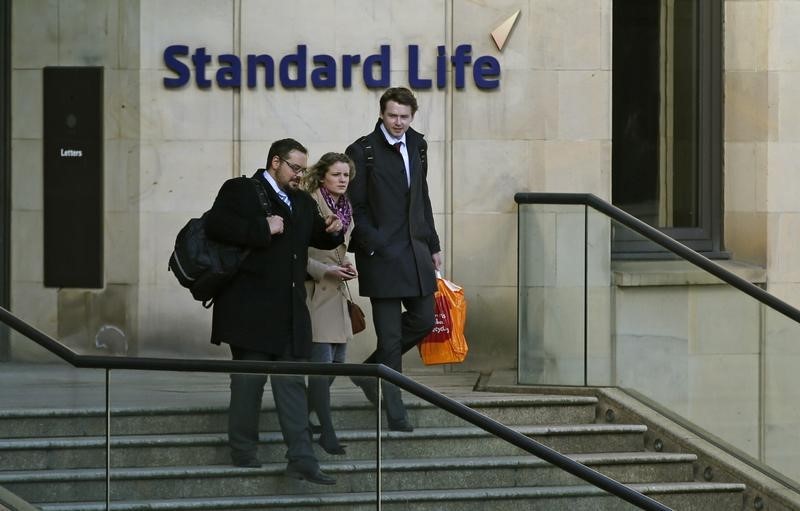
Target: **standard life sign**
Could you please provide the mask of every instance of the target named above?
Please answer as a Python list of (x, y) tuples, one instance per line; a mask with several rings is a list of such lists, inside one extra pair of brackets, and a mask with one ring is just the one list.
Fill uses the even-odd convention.
[[(186, 45), (171, 45), (164, 50), (163, 56), (166, 67), (174, 74), (163, 79), (164, 87), (177, 88), (187, 85), (193, 77), (199, 88), (210, 88), (214, 83), (221, 88), (261, 87), (272, 88), (278, 81), (283, 88), (307, 89), (309, 81), (314, 89), (351, 88), (355, 76), (361, 76), (367, 88), (389, 88), (392, 67), (392, 51), (389, 45), (380, 46), (379, 52), (362, 58), (360, 54), (343, 54), (337, 59), (327, 54), (317, 54), (309, 56), (307, 45), (297, 45), (297, 51), (279, 58), (266, 54), (249, 54), (242, 58), (233, 54), (220, 54), (215, 57), (207, 52), (205, 47), (199, 47), (192, 50)], [(452, 55), (448, 55), (445, 45), (437, 46), (435, 71), (426, 75), (420, 69), (420, 49), (418, 45), (408, 45), (406, 54), (409, 86), (414, 89), (430, 89), (434, 86), (441, 89), (447, 86), (448, 70), (452, 69), (455, 89), (466, 88), (467, 74), (478, 89), (494, 89), (499, 87), (501, 70), (498, 60), (490, 56), (481, 56), (473, 59), (471, 44), (461, 44), (456, 47)], [(206, 68), (212, 66), (216, 67), (216, 73)]]

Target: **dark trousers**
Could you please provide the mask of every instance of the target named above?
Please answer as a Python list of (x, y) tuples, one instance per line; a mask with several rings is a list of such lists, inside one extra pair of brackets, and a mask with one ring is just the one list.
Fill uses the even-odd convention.
[[(307, 395), (304, 375), (275, 376), (271, 377), (271, 386), (284, 441), (287, 446), (286, 458), (291, 462), (306, 464), (312, 467), (318, 466), (311, 442), (308, 421)], [(263, 392), (268, 376), (256, 374), (232, 374), (228, 433), (232, 456), (236, 458), (256, 456), (258, 446), (259, 422)], [(253, 351), (231, 346), (233, 360), (269, 361), (299, 361), (289, 353), (291, 346), (282, 356)]]
[[(377, 336), (377, 349), (363, 363), (381, 363), (397, 371), (402, 373), (402, 355), (417, 345), (432, 329), (435, 323), (433, 293), (427, 296), (399, 298), (371, 298), (373, 321)], [(407, 420), (407, 415), (399, 389), (384, 381), (382, 385), (387, 417), (390, 423)], [(401, 306), (407, 310), (402, 312)]]
[[(328, 448), (334, 448), (339, 445), (333, 424), (330, 401), (330, 386), (335, 378), (331, 376), (309, 376), (308, 383), (308, 400), (309, 410), (315, 412), (319, 420), (321, 428), (320, 444)], [(341, 363), (345, 362), (347, 343), (327, 343), (313, 342), (310, 361), (321, 363)]]

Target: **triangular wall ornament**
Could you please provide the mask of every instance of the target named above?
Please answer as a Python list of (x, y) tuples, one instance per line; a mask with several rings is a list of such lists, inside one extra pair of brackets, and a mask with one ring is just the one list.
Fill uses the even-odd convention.
[(510, 33), (520, 14), (521, 10), (519, 10), (506, 20), (504, 22), (491, 32), (491, 36), (500, 52), (506, 43)]

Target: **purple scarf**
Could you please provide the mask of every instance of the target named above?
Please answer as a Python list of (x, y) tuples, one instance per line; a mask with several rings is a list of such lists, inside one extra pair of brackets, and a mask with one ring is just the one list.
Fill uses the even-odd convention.
[(340, 196), (336, 202), (328, 190), (324, 187), (320, 187), (321, 194), (326, 204), (329, 208), (340, 220), (343, 226), (343, 232), (347, 232), (347, 231), (352, 220), (352, 210), (350, 202), (345, 195)]

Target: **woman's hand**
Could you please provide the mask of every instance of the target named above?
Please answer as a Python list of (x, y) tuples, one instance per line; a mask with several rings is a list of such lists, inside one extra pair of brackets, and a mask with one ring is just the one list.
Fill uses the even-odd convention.
[(343, 227), (341, 220), (335, 215), (330, 215), (325, 218), (325, 223), (326, 227), (325, 231), (329, 233), (337, 233), (341, 231)]
[(328, 267), (328, 269), (325, 273), (326, 276), (330, 276), (337, 279), (344, 281), (350, 280), (356, 277), (357, 273), (352, 265), (338, 266), (333, 265)]
[(358, 272), (353, 264), (348, 262), (341, 266), (345, 269), (345, 270), (350, 279), (354, 278), (358, 276)]

